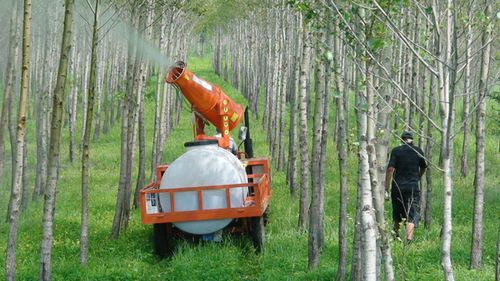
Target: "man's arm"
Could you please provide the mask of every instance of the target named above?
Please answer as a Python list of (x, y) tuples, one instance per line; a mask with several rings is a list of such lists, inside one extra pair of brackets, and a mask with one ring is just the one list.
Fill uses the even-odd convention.
[(386, 175), (385, 188), (386, 192), (389, 192), (392, 179), (395, 168), (389, 165), (386, 171)]
[(427, 164), (425, 158), (422, 156), (424, 155), (422, 150), (419, 148), (418, 150), (421, 156), (419, 158), (419, 180), (422, 177), (426, 170), (427, 166)]
[(419, 173), (419, 179), (421, 179), (421, 178), (425, 172), (426, 171), (426, 167), (422, 168), (420, 168)]
[(393, 174), (394, 173), (397, 160), (396, 159), (396, 149), (393, 149), (391, 152), (390, 156), (389, 161), (386, 172), (385, 189), (386, 193), (386, 197), (389, 192), (392, 180)]

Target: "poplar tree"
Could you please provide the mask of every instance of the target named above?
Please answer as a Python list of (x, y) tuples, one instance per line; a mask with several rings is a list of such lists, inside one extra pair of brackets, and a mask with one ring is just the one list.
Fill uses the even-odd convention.
[[(18, 46), (17, 33), (17, 28), (18, 24), (17, 17), (17, 6), (19, 1), (13, 0), (12, 3), (12, 9), (10, 21), (10, 28), (9, 43), (6, 67), (6, 75), (4, 87), (5, 87), (1, 111), (0, 114), (0, 182), (2, 182), (4, 169), (5, 157), (5, 145), (6, 133), (8, 133), (8, 124), (11, 114), (13, 84), (16, 79), (15, 64), (17, 60), (17, 50)], [(12, 174), (14, 174), (14, 170), (12, 170)]]
[(54, 90), (52, 110), (50, 141), (48, 157), (48, 171), (46, 189), (44, 200), (44, 206), (42, 228), (41, 254), (40, 263), (40, 272), (39, 276), (40, 280), (52, 280), (52, 265), (51, 261), (54, 223), (56, 200), (56, 189), (57, 185), (60, 156), (60, 148), (63, 106), (69, 58), (71, 46), (74, 0), (65, 0), (65, 9), (64, 24), (61, 45), (61, 50), (56, 85)]
[(22, 173), (24, 163), (26, 124), (29, 88), (30, 56), (31, 15), (31, 0), (24, 0), (23, 15), (22, 44), (22, 62), (21, 81), (17, 131), (16, 138), (16, 144), (15, 173), (13, 176), (13, 184), (11, 192), (8, 216), (8, 221), (9, 225), (6, 255), (5, 262), (5, 271), (7, 280), (16, 280), (16, 256), (17, 236), (20, 211), (21, 197)]
[(307, 129), (307, 107), (308, 87), (307, 82), (310, 75), (310, 69), (309, 69), (311, 53), (311, 44), (310, 23), (305, 22), (303, 28), (303, 40), (301, 69), (299, 81), (300, 85), (299, 100), (299, 136), (300, 158), (300, 164), (299, 168), (300, 172), (300, 191), (299, 212), (298, 225), (300, 229), (306, 229), (306, 223), (308, 220), (308, 204), (309, 175), (309, 159), (308, 152)]
[[(492, 27), (489, 23), (483, 30), (482, 35), (482, 44), (481, 63), (478, 92), (478, 108), (476, 112), (476, 153), (474, 185), (475, 189), (474, 196), (473, 222), (472, 235), (471, 258), (470, 267), (476, 269), (480, 267), (482, 263), (483, 243), (483, 214), (485, 175), (485, 135), (486, 113), (486, 97), (488, 89), (487, 85), (489, 72), (492, 32)], [(485, 7), (484, 14), (487, 19), (491, 12), (491, 4), (488, 0), (484, 2)]]
[(94, 101), (96, 86), (96, 84), (97, 51), (99, 38), (99, 30), (98, 26), (99, 18), (99, 0), (96, 0), (94, 8), (92, 10), (94, 17), (93, 25), (90, 72), (90, 76), (88, 82), (87, 106), (86, 119), (84, 131), (84, 136), (82, 144), (81, 174), (82, 178), (81, 192), (82, 196), (81, 205), (81, 220), (80, 243), (80, 262), (83, 266), (87, 264), (88, 254), (88, 245), (89, 203), (89, 147), (92, 124), (93, 117)]

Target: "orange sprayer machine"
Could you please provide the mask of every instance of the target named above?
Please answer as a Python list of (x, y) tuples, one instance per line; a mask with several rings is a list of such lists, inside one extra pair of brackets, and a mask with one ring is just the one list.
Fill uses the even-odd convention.
[[(141, 216), (143, 224), (153, 224), (153, 243), (155, 253), (162, 258), (174, 253), (176, 238), (188, 238), (220, 241), (222, 232), (249, 234), (257, 251), (261, 251), (264, 240), (264, 231), (271, 192), (268, 160), (264, 158), (254, 158), (249, 128), (248, 111), (243, 109), (241, 105), (235, 103), (218, 87), (198, 77), (186, 69), (185, 63), (180, 61), (171, 67), (166, 77), (166, 82), (177, 87), (192, 106), (194, 117), (193, 123), (194, 141), (184, 143), (185, 153), (170, 164), (157, 167), (156, 180), (140, 190)], [(244, 151), (238, 151), (230, 134), (233, 129), (237, 128), (244, 115), (245, 125), (240, 127), (239, 139), (244, 142)], [(219, 133), (214, 136), (205, 135), (205, 124), (213, 124)]]

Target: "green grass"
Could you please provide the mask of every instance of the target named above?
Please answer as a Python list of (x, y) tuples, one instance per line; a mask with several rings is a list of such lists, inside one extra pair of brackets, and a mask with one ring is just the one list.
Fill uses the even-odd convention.
[[(110, 236), (118, 183), (120, 156), (120, 126), (117, 122), (108, 135), (102, 135), (98, 142), (91, 144), (90, 197), (90, 230), (89, 263), (86, 267), (79, 266), (80, 196), (80, 167), (78, 154), (74, 164), (69, 164), (67, 144), (62, 147), (61, 170), (58, 185), (53, 253), (53, 280), (298, 280), (332, 280), (336, 273), (338, 254), (338, 169), (335, 149), (330, 137), (327, 158), (328, 165), (327, 178), (325, 226), (326, 246), (322, 255), (320, 267), (313, 272), (307, 271), (307, 234), (297, 231), (298, 202), (289, 196), (284, 173), (273, 171), (272, 177), (273, 195), (270, 221), (266, 229), (266, 250), (260, 255), (253, 253), (250, 241), (244, 237), (225, 237), (222, 244), (198, 244), (181, 242), (174, 257), (170, 260), (158, 260), (152, 255), (151, 226), (141, 224), (138, 209), (132, 212), (129, 226), (117, 240), (111, 240)], [(471, 234), (473, 195), (473, 170), (466, 179), (461, 179), (456, 168), (453, 206), (453, 231), (452, 258), (456, 280), (493, 280), (496, 235), (500, 220), (500, 178), (496, 170), (500, 163), (497, 147), (497, 135), (491, 133), (487, 140), (487, 172), (484, 209), (484, 264), (481, 270), (473, 271), (468, 269)], [(440, 176), (436, 176), (434, 181), (433, 224), (429, 230), (417, 229), (415, 243), (405, 248), (400, 242), (392, 242), (395, 271), (399, 281), (403, 272), (408, 280), (429, 280), (442, 279), (443, 275), (440, 263), (440, 244), (439, 235), (442, 212), (442, 189)], [(33, 201), (21, 217), (17, 253), (17, 280), (38, 280), (41, 231), (41, 220), (43, 203)], [(179, 125), (169, 136), (163, 157), (166, 162), (171, 162), (183, 152), (183, 143), (191, 139), (190, 113), (184, 111)], [(189, 68), (199, 76), (218, 85), (237, 102), (243, 104), (247, 103), (236, 90), (213, 73), (208, 59), (192, 58), (189, 62)], [(355, 208), (357, 165), (356, 153), (351, 153), (349, 160), (349, 239), (352, 239)], [(0, 264), (4, 265), (7, 227), (3, 219), (5, 213), (7, 183), (3, 182), (0, 200)], [(268, 154), (265, 134), (260, 125), (261, 121), (253, 119), (252, 131), (256, 156), (264, 156)], [(146, 109), (147, 169), (150, 162), (154, 112), (154, 101), (148, 99)], [(34, 167), (35, 161), (34, 122), (29, 120), (29, 166)], [(68, 144), (67, 128), (63, 130), (63, 143)], [(489, 131), (498, 132), (497, 125), (489, 123)], [(34, 171), (32, 167), (30, 172), (30, 187), (33, 185)], [(471, 169), (473, 166), (473, 145), (470, 149)], [(461, 141), (458, 136), (455, 147), (457, 152)], [(390, 204), (386, 204), (387, 218), (389, 219)], [(0, 269), (0, 278), (4, 278), (4, 271)]]

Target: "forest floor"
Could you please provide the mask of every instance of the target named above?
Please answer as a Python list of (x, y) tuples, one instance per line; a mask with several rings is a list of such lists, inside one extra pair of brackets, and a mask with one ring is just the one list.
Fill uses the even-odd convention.
[[(327, 160), (327, 179), (325, 225), (325, 247), (322, 254), (320, 268), (311, 272), (307, 270), (307, 234), (297, 230), (298, 200), (291, 198), (285, 182), (285, 173), (273, 171), (272, 179), (273, 197), (271, 202), (272, 210), (269, 223), (266, 228), (265, 251), (260, 255), (254, 253), (250, 240), (245, 237), (224, 236), (222, 244), (179, 242), (175, 256), (170, 260), (158, 260), (152, 253), (152, 226), (140, 224), (140, 210), (132, 210), (129, 227), (115, 240), (110, 239), (112, 219), (114, 215), (120, 163), (120, 126), (118, 121), (107, 135), (102, 135), (96, 143), (91, 143), (89, 254), (89, 264), (82, 268), (79, 263), (79, 255), (81, 167), (78, 154), (74, 163), (69, 163), (67, 145), (62, 145), (60, 177), (57, 188), (57, 196), (53, 251), (53, 280), (333, 280), (337, 271), (338, 249), (338, 167), (336, 150), (330, 138)], [(490, 132), (498, 132), (497, 124), (489, 123), (486, 151), (486, 178), (484, 210), (484, 250), (483, 267), (479, 270), (469, 270), (473, 197), (473, 169), (466, 178), (460, 178), (458, 168), (454, 174), (452, 259), (456, 280), (494, 280), (494, 272), (496, 236), (500, 221), (500, 175), (496, 169), (500, 166), (500, 159), (498, 151), (498, 136)], [(443, 278), (440, 257), (440, 229), (442, 218), (442, 193), (440, 176), (436, 175), (434, 181), (433, 222), (430, 229), (418, 228), (415, 234), (415, 242), (407, 246), (398, 241), (391, 241), (394, 263), (397, 280), (439, 280)], [(43, 200), (31, 203), (21, 216), (17, 252), (17, 280), (38, 280)], [(171, 162), (183, 152), (183, 143), (191, 139), (190, 113), (183, 111), (180, 123), (168, 138), (164, 156), (165, 162)], [(243, 98), (231, 85), (215, 75), (211, 69), (209, 59), (192, 58), (188, 61), (190, 69), (200, 77), (218, 85), (238, 103), (246, 104)], [(355, 209), (357, 164), (357, 154), (352, 150), (349, 155), (349, 197), (348, 238), (352, 241)], [(0, 188), (0, 252), (0, 265), (4, 265), (7, 232), (8, 226), (5, 222), (8, 189), (10, 185), (3, 179)], [(268, 152), (265, 134), (258, 120), (253, 119), (252, 134), (256, 156), (266, 156)], [(153, 140), (154, 99), (150, 93), (146, 101), (146, 139)], [(34, 137), (34, 123), (32, 119), (29, 123), (29, 167), (35, 166), (36, 152)], [(147, 164), (151, 156), (151, 141), (147, 145)], [(390, 222), (390, 204), (386, 203), (386, 218)], [(34, 181), (34, 168), (29, 171), (31, 188)], [(66, 127), (63, 134), (63, 144), (69, 143)], [(4, 278), (4, 270), (0, 270), (0, 279)], [(456, 156), (461, 145), (455, 145)], [(474, 155), (472, 144), (469, 155)], [(474, 163), (471, 157), (470, 166)]]

